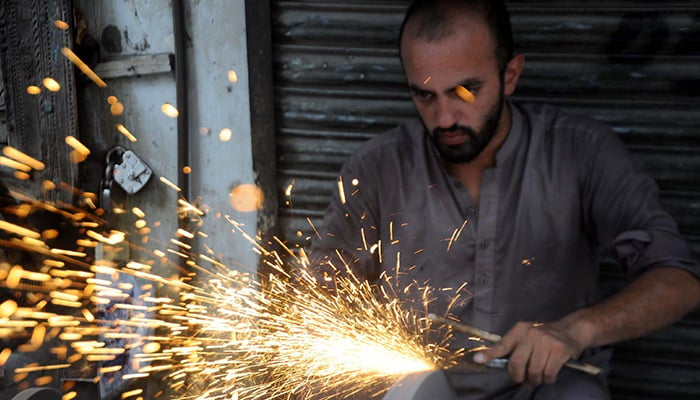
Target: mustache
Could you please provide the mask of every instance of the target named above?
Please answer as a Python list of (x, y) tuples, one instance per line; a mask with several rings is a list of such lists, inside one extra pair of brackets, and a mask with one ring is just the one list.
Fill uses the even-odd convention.
[(448, 128), (442, 128), (438, 127), (433, 130), (433, 136), (438, 137), (445, 133), (458, 133), (467, 135), (471, 137), (475, 137), (476, 133), (472, 128), (456, 124)]

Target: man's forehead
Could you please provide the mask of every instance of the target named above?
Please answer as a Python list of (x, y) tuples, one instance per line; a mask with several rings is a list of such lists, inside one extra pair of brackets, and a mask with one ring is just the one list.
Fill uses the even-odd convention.
[(401, 46), (401, 50), (402, 62), (405, 61), (404, 57), (410, 53), (415, 57), (424, 57), (421, 53), (430, 52), (440, 49), (445, 49), (437, 53), (444, 53), (444, 50), (450, 49), (451, 55), (466, 54), (479, 57), (484, 56), (495, 56), (496, 45), (496, 41), (491, 32), (483, 21), (465, 19), (461, 19), (462, 23), (452, 25), (449, 31), (445, 30), (441, 36), (425, 36), (413, 31), (407, 29), (402, 39)]
[(450, 15), (445, 20), (440, 22), (434, 21), (428, 21), (425, 17), (417, 16), (407, 22), (401, 42), (401, 46), (418, 42), (431, 43), (439, 43), (458, 35), (468, 34), (471, 36), (479, 36), (487, 40), (495, 46), (495, 40), (484, 19), (475, 14), (458, 13), (455, 15)]
[(431, 8), (423, 10), (419, 10), (416, 14), (412, 15), (406, 23), (405, 32), (411, 33), (412, 38), (420, 38), (427, 41), (438, 41), (452, 34), (461, 27), (473, 24), (486, 24), (486, 17), (480, 12), (466, 6), (462, 3), (448, 2), (443, 2)]

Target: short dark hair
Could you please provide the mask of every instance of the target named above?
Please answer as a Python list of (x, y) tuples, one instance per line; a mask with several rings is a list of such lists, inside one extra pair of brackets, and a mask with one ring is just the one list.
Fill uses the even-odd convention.
[(430, 41), (438, 41), (450, 35), (457, 26), (456, 19), (463, 14), (454, 12), (460, 10), (480, 15), (486, 23), (496, 43), (496, 58), (499, 69), (503, 73), (507, 64), (514, 55), (514, 43), (509, 13), (503, 0), (414, 0), (406, 12), (399, 36), (399, 50), (407, 23), (414, 18), (420, 17), (422, 21), (415, 36)]

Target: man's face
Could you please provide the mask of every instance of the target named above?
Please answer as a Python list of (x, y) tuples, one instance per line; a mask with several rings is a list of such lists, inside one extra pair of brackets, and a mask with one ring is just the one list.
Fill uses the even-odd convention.
[[(452, 163), (468, 163), (482, 152), (493, 136), (500, 123), (504, 102), (503, 78), (499, 71), (495, 55), (495, 42), (484, 22), (477, 18), (464, 17), (464, 26), (456, 26), (452, 34), (440, 40), (431, 42), (414, 38), (415, 20), (406, 27), (401, 45), (402, 59), (413, 101), (427, 130), (445, 161)], [(473, 103), (457, 92), (460, 85), (474, 95)]]

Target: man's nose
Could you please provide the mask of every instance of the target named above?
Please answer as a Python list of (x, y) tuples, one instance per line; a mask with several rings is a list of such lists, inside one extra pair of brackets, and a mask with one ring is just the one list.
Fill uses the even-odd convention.
[(443, 97), (438, 99), (436, 111), (437, 115), (436, 116), (438, 127), (446, 129), (450, 128), (458, 122), (457, 111), (452, 102), (448, 97)]

